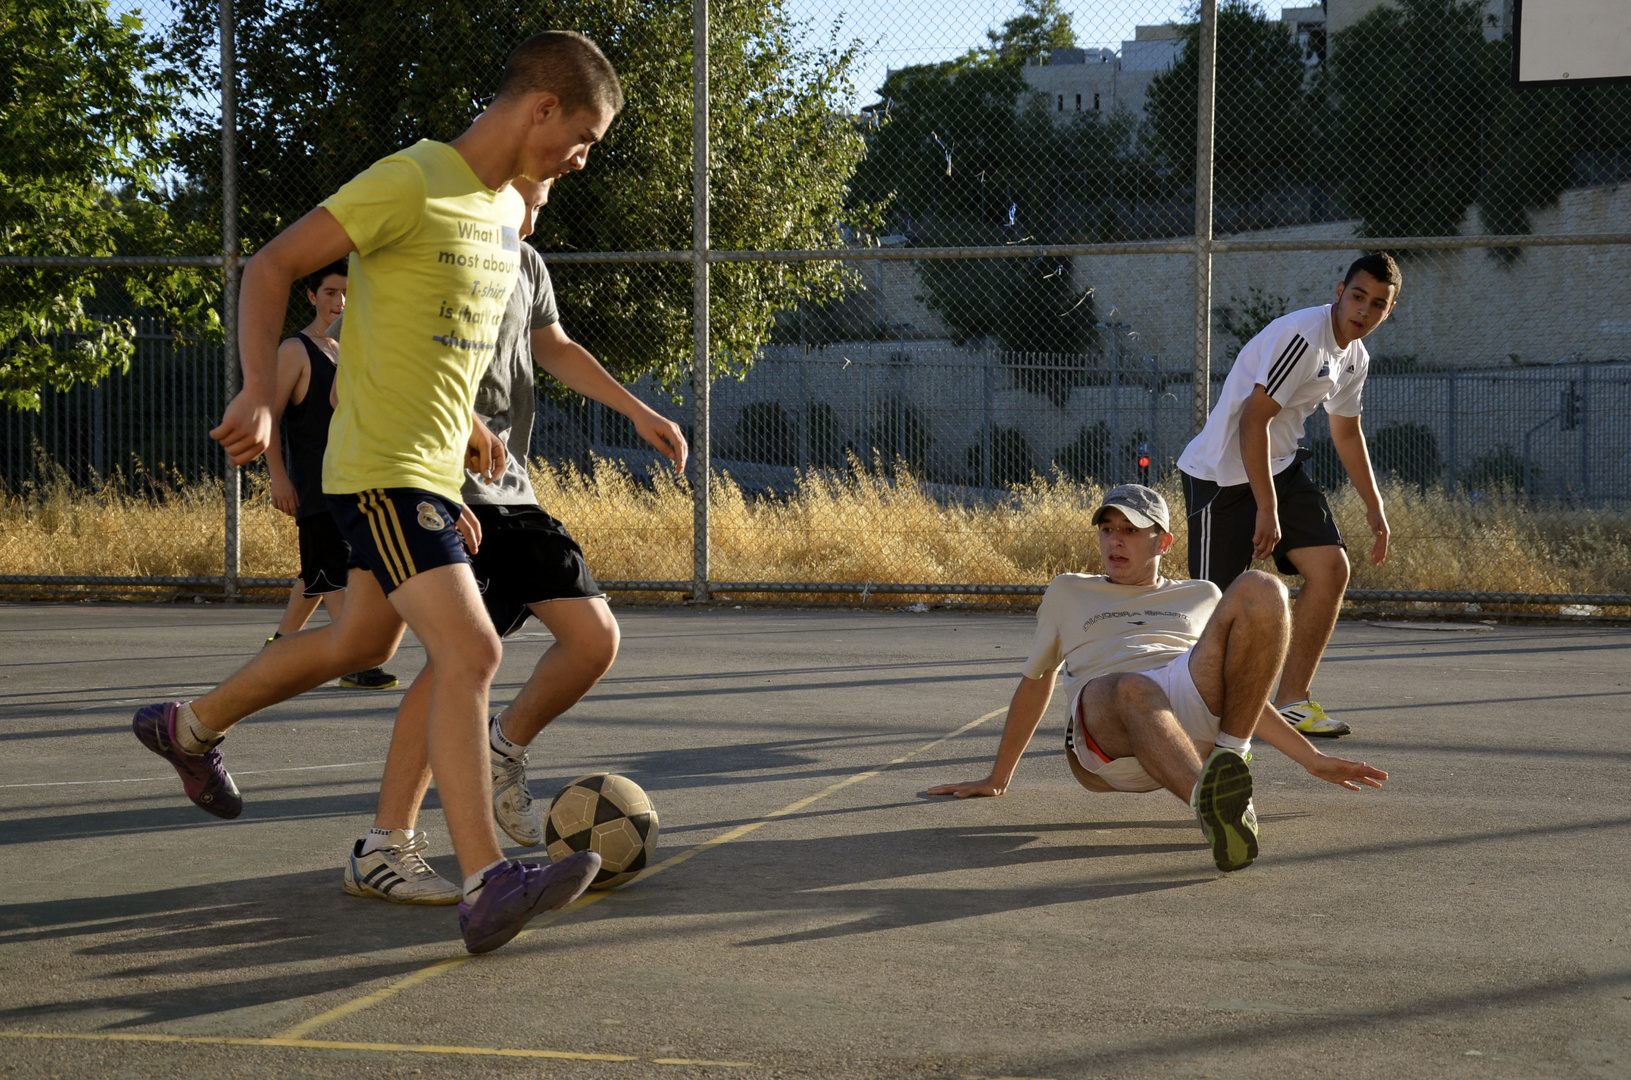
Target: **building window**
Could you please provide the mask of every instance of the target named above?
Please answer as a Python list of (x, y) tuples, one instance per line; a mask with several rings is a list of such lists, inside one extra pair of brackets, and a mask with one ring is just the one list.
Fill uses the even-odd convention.
[(1080, 112), (1082, 108), (1082, 94), (1075, 94), (1075, 111)]
[(1095, 93), (1093, 97), (1093, 108), (1095, 112), (1100, 112), (1100, 94)]
[(1064, 96), (1062, 95), (1058, 95), (1057, 106), (1058, 111), (1062, 113), (1064, 108)]

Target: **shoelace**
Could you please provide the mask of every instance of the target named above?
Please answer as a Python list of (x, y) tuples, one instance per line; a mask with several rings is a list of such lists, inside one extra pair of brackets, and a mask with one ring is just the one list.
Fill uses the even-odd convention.
[(502, 774), (497, 780), (495, 796), (510, 788), (516, 791), (520, 809), (524, 811), (530, 807), (533, 801), (526, 780), (525, 770), (529, 760), (525, 753), (517, 760), (495, 750), (493, 754), (502, 761), (500, 767)]
[(423, 859), (419, 853), (428, 847), (428, 836), (423, 832), (418, 832), (404, 844), (382, 849), (396, 857), (402, 867), (408, 874), (417, 879), (422, 879), (428, 876), (436, 876), (435, 872)]

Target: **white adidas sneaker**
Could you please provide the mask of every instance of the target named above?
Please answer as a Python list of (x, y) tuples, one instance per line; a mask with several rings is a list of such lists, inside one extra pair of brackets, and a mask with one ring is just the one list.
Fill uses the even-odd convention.
[(438, 875), (419, 854), (428, 847), (428, 835), (422, 831), (412, 833), (399, 829), (391, 833), (386, 845), (366, 854), (361, 853), (363, 839), (356, 842), (344, 865), (343, 890), (350, 895), (381, 898), (395, 903), (419, 905), (453, 905), (463, 899), (460, 887)]

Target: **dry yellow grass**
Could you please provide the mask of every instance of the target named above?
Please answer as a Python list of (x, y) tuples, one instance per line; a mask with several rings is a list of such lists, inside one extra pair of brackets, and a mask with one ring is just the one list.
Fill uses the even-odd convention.
[[(1058, 477), (1035, 479), (998, 506), (944, 506), (913, 484), (854, 468), (845, 474), (806, 477), (788, 498), (751, 497), (727, 477), (716, 478), (713, 494), (712, 578), (722, 581), (767, 581), (1039, 584), (1061, 572), (1099, 569), (1089, 518), (1103, 489)], [(1331, 499), (1340, 527), (1354, 544), (1354, 588), (1552, 593), (1631, 593), (1631, 525), (1623, 514), (1532, 512), (1519, 501), (1494, 499), (1475, 506), (1439, 491), (1392, 484), (1385, 493), (1394, 536), (1392, 555), (1381, 568), (1368, 565), (1369, 539), (1361, 503), (1350, 488)], [(163, 483), (150, 476), (112, 481), (93, 494), (58, 478), (6, 496), (0, 510), (0, 574), (210, 576), (221, 574), (223, 527), (219, 483)], [(567, 523), (588, 552), (593, 573), (606, 580), (686, 580), (690, 577), (692, 512), (689, 488), (670, 475), (642, 484), (613, 462), (598, 461), (590, 471), (539, 463), (532, 471), (540, 502)], [(298, 572), (294, 523), (271, 508), (262, 484), (252, 477), (244, 496), (243, 574), (282, 578)], [(1185, 563), (1183, 526), (1177, 522), (1177, 539), (1167, 569), (1181, 577)], [(1162, 484), (1170, 503), (1182, 506), (1176, 484)]]

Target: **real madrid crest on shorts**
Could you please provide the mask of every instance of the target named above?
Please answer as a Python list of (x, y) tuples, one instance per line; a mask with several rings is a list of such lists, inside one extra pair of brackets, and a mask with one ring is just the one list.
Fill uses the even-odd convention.
[(442, 531), (448, 524), (438, 511), (435, 505), (427, 501), (422, 501), (417, 504), (417, 519), (420, 526), (427, 530), (435, 532)]

